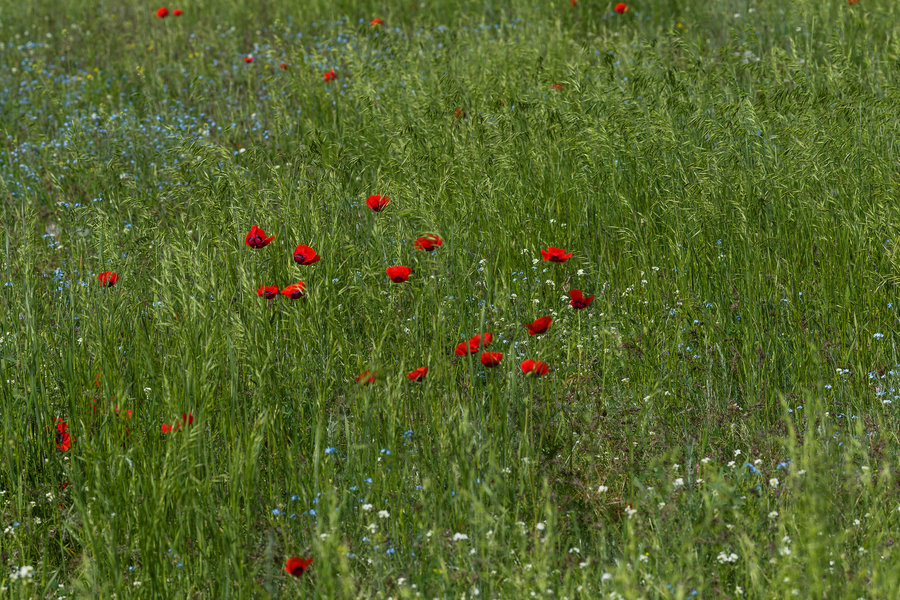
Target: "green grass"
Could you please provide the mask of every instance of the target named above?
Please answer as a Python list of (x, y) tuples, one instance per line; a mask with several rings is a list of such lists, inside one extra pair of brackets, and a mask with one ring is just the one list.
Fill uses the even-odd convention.
[[(426, 1), (423, 6), (344, 2), (186, 2), (182, 17), (154, 18), (155, 4), (38, 1), (2, 7), (0, 192), (3, 220), (0, 310), (0, 597), (335, 598), (893, 598), (900, 583), (894, 548), (898, 522), (900, 248), (897, 3), (878, 0), (776, 3), (637, 1), (621, 16), (607, 3)], [(494, 334), (489, 350), (505, 353), (497, 369), (454, 354), (455, 345), (482, 331)], [(306, 281), (307, 298), (262, 300), (255, 288)], [(254, 223), (276, 237), (266, 248), (250, 249), (243, 239)], [(322, 261), (299, 267), (290, 257), (298, 243), (314, 247)], [(539, 379), (521, 375), (524, 358), (546, 361), (551, 371)], [(290, 555), (315, 559), (299, 579), (283, 572)], [(413, 249), (414, 239), (431, 232), (445, 243), (431, 254)], [(396, 263), (414, 268), (408, 282), (393, 285), (383, 271)], [(548, 333), (532, 338), (524, 325), (545, 314), (555, 319)], [(586, 311), (568, 307), (570, 288), (596, 296)], [(548, 245), (574, 253), (565, 264), (539, 260)], [(56, 419), (67, 422), (72, 448), (56, 448)], [(391, 196), (381, 214), (365, 207), (370, 193)], [(113, 288), (97, 284), (102, 270), (119, 273)], [(404, 376), (421, 365), (430, 371), (420, 384)], [(354, 382), (364, 370), (378, 374), (370, 386)], [(194, 423), (165, 434), (186, 412)]]

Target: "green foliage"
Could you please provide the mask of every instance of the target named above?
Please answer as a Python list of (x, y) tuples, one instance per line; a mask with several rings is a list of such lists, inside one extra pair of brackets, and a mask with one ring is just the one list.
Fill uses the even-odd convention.
[[(897, 24), (900, 8), (893, 2), (636, 2), (621, 16), (608, 3), (436, 2), (383, 6), (368, 2), (192, 2), (181, 16), (158, 19), (146, 4), (38, 1), (2, 11), (0, 192), (4, 231), (0, 269), (0, 597), (420, 598), (888, 598), (900, 585), (893, 549), (898, 521), (898, 265)], [(505, 360), (494, 370), (454, 351), (455, 345), (487, 330)], [(262, 299), (255, 289), (303, 280), (307, 297)], [(518, 364), (527, 357), (550, 364), (546, 377), (523, 377)], [(291, 258), (298, 243), (314, 247), (323, 260), (300, 267)], [(431, 254), (412, 247), (416, 237), (435, 232), (445, 243)], [(275, 239), (253, 250), (243, 240), (255, 223)], [(383, 271), (395, 263), (413, 267), (409, 281), (393, 285)], [(555, 320), (547, 334), (531, 337), (524, 325), (545, 314)], [(315, 558), (299, 579), (283, 571), (286, 558)], [(596, 297), (586, 311), (569, 308), (570, 288)], [(548, 245), (574, 253), (563, 265), (540, 260)], [(365, 207), (369, 193), (391, 197), (383, 213)], [(58, 450), (57, 420), (65, 421), (72, 448)], [(99, 286), (102, 271), (119, 273), (115, 287)], [(430, 369), (420, 384), (404, 376), (421, 365)], [(377, 374), (370, 386), (355, 382), (365, 370)]]

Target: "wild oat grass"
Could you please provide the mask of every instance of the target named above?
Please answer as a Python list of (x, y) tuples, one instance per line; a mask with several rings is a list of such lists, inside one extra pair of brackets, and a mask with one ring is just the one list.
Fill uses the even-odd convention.
[[(898, 29), (900, 4), (885, 1), (637, 2), (619, 16), (611, 3), (431, 1), (421, 3), (188, 1), (164, 20), (147, 3), (35, 2), (2, 5), (0, 186), (4, 228), (0, 281), (0, 437), (0, 598), (78, 598), (894, 598), (900, 582), (897, 558), (900, 371), (898, 352)], [(484, 331), (503, 360), (493, 369), (453, 348)], [(305, 281), (305, 299), (260, 298), (256, 289)], [(291, 257), (297, 244), (310, 245), (322, 260), (301, 267)], [(527, 358), (548, 363), (549, 374), (526, 378), (518, 365)], [(256, 250), (243, 242), (253, 224), (275, 239)], [(553, 246), (573, 254), (565, 263), (543, 262), (540, 250)], [(414, 249), (414, 240), (430, 233), (444, 241), (433, 253)], [(314, 559), (299, 578), (284, 572), (291, 556)], [(384, 272), (391, 265), (411, 266), (409, 280), (395, 285)], [(572, 288), (596, 297), (584, 311), (569, 307)], [(554, 319), (546, 334), (531, 336), (526, 325), (545, 315)], [(390, 197), (381, 213), (365, 206), (372, 193)], [(115, 286), (101, 287), (98, 272), (117, 273)], [(430, 370), (420, 383), (405, 377), (419, 366)], [(366, 370), (376, 376), (369, 386), (355, 381)]]

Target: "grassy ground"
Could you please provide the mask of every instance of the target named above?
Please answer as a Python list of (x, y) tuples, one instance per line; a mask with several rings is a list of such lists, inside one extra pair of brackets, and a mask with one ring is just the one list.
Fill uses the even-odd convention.
[[(637, 2), (618, 15), (613, 3), (432, 1), (395, 3), (185, 1), (182, 15), (157, 18), (148, 3), (34, 0), (23, 6), (2, 3), (0, 196), (3, 215), (0, 346), (0, 597), (337, 598), (894, 598), (900, 579), (894, 547), (900, 521), (898, 302), (900, 159), (897, 122), (900, 5), (886, 0)], [(453, 349), (481, 331), (494, 334), (488, 350), (505, 355), (494, 369)], [(255, 290), (303, 280), (306, 297), (265, 300)], [(298, 243), (313, 247), (322, 260), (301, 266), (291, 259)], [(275, 239), (257, 250), (244, 243), (254, 223)], [(416, 237), (439, 234), (444, 244), (431, 253), (413, 248)], [(284, 572), (291, 555), (315, 561), (299, 578)], [(412, 267), (409, 281), (394, 284), (384, 272), (392, 264)], [(543, 378), (521, 374), (524, 358), (549, 363)], [(547, 333), (531, 337), (525, 325), (544, 315), (554, 319)], [(569, 306), (571, 288), (596, 297), (584, 311)], [(548, 245), (573, 253), (564, 263), (541, 260)], [(372, 193), (391, 197), (381, 213), (365, 206)], [(424, 365), (429, 374), (416, 384), (405, 375)], [(105, 270), (120, 277), (111, 288), (98, 283)], [(355, 381), (366, 370), (376, 375), (369, 386)]]

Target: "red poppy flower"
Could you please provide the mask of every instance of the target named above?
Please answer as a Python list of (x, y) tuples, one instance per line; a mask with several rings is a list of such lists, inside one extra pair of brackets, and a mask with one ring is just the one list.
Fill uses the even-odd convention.
[(577, 4), (577, 0), (570, 0), (570, 4), (571, 6), (575, 6)]
[(569, 293), (571, 299), (570, 303), (573, 308), (578, 309), (583, 309), (590, 305), (595, 296), (584, 297), (582, 291), (578, 289), (572, 289)]
[(253, 248), (261, 248), (267, 246), (274, 238), (274, 236), (266, 237), (266, 232), (256, 225), (252, 225), (250, 232), (245, 236), (245, 244)]
[(288, 69), (289, 65), (288, 64), (283, 62), (279, 64), (279, 67), (284, 70)]
[(373, 18), (371, 22), (371, 26), (373, 27), (384, 24), (384, 21), (380, 18), (377, 17)]
[(482, 334), (478, 334), (473, 337), (467, 342), (463, 342), (456, 346), (455, 354), (459, 356), (476, 353), (480, 347), (487, 347), (492, 341), (492, 333), (484, 333)]
[(533, 322), (526, 325), (529, 331), (529, 335), (539, 335), (547, 332), (553, 321), (552, 317), (546, 316), (537, 319)]
[(527, 359), (521, 363), (520, 367), (524, 375), (533, 375), (539, 377), (548, 373), (549, 367), (545, 362), (532, 360), (533, 359)]
[(437, 235), (433, 234), (429, 234), (415, 239), (414, 246), (417, 249), (422, 250), (427, 252), (431, 252), (443, 244), (442, 239)]
[(279, 288), (276, 286), (261, 286), (256, 290), (259, 296), (263, 296), (267, 299), (273, 298), (279, 294)]
[(562, 90), (562, 85), (558, 83), (556, 83), (551, 86), (554, 89), (558, 90)]
[(544, 261), (548, 261), (562, 263), (566, 262), (572, 255), (572, 253), (567, 253), (564, 249), (552, 247), (548, 247), (547, 250), (541, 249), (540, 251)]
[(243, 60), (244, 60), (245, 63), (252, 63), (254, 60), (255, 59), (251, 56), (245, 56)]
[(455, 111), (455, 117), (458, 118), (464, 118), (466, 115), (461, 108), (457, 108)]
[(293, 300), (295, 300), (304, 297), (304, 292), (305, 284), (302, 280), (298, 282), (290, 285), (281, 290), (281, 294), (286, 296)]
[(161, 429), (162, 433), (166, 434), (174, 432), (178, 432), (181, 428), (185, 426), (189, 426), (193, 424), (193, 417), (192, 413), (182, 413), (181, 422), (176, 422), (173, 427), (165, 423), (161, 425)]
[(495, 367), (499, 365), (503, 358), (503, 354), (498, 352), (486, 352), (488, 351), (482, 353), (480, 359), (482, 363), (485, 367)]
[(617, 3), (614, 9), (617, 14), (623, 14), (628, 11), (628, 6), (624, 3)]
[(181, 16), (183, 11), (181, 10), (183, 9), (174, 9), (173, 13), (171, 13), (175, 16)]
[(67, 430), (69, 425), (58, 416), (57, 420), (55, 436), (56, 438), (56, 447), (63, 452), (67, 452), (71, 447), (71, 437)]
[(116, 273), (111, 271), (103, 272), (98, 274), (99, 284), (104, 287), (111, 287), (117, 283), (119, 277)]
[(374, 382), (376, 374), (366, 371), (356, 377), (356, 382), (362, 385), (367, 385)]
[(858, 0), (848, 0), (848, 4), (850, 5), (854, 5), (858, 3), (860, 1)]
[(169, 9), (165, 7), (162, 7), (157, 10), (155, 14), (157, 18), (164, 18), (168, 16), (169, 14)]
[(332, 70), (326, 71), (328, 72), (323, 73), (323, 78), (326, 83), (330, 82), (335, 79), (337, 78), (336, 73)]
[(386, 273), (394, 283), (401, 283), (407, 281), (411, 272), (411, 268), (404, 266), (394, 266), (386, 268)]
[(385, 208), (389, 201), (389, 197), (381, 195), (369, 195), (366, 201), (368, 207), (372, 210), (376, 212), (381, 212)]
[(296, 577), (301, 577), (313, 562), (313, 558), (306, 559), (294, 556), (287, 559), (285, 569), (286, 572)]
[(406, 375), (410, 381), (418, 382), (422, 381), (428, 372), (428, 367), (420, 367), (411, 372)]
[(297, 246), (293, 254), (293, 260), (300, 265), (308, 265), (319, 261), (322, 258), (316, 253), (314, 249), (309, 246), (301, 244)]

